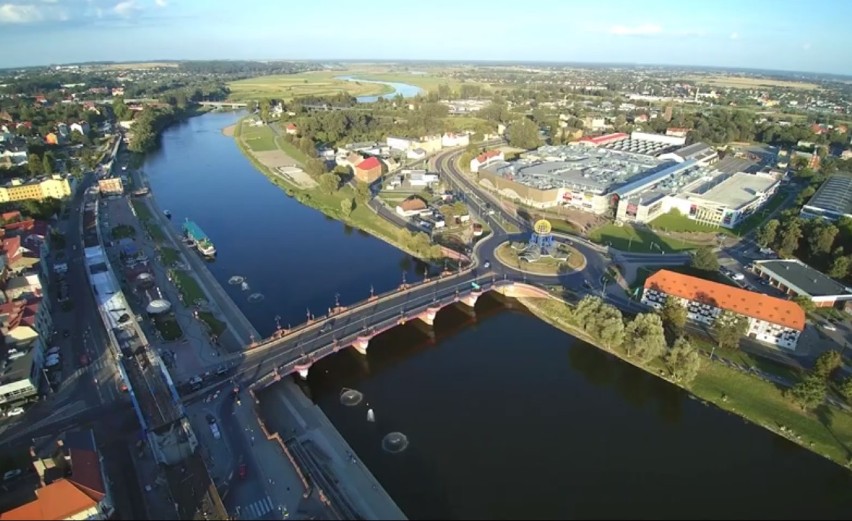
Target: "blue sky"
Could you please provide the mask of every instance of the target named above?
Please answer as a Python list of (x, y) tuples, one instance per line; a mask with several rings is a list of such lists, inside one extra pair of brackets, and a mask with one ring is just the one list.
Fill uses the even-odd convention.
[(646, 0), (642, 1), (510, 0), (432, 0), (425, 2), (377, 0), (345, 1), (339, 0), (0, 0), (0, 67), (102, 60), (207, 59), (365, 59), (519, 60), (723, 66), (852, 74), (852, 59), (847, 55), (852, 43), (852, 32), (845, 26), (852, 17), (852, 1), (844, 0)]

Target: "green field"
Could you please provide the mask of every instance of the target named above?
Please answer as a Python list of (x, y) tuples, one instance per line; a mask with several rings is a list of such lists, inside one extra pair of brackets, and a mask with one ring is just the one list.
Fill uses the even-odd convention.
[(199, 311), (199, 317), (209, 328), (211, 333), (217, 336), (219, 336), (225, 331), (227, 327), (225, 323), (215, 317), (211, 312), (207, 311)]
[(180, 253), (176, 249), (169, 247), (162, 247), (160, 253), (162, 258), (162, 262), (165, 267), (171, 267), (176, 264), (180, 257)]
[(235, 81), (228, 84), (231, 92), (228, 100), (235, 101), (252, 100), (266, 98), (290, 100), (294, 98), (308, 96), (328, 96), (343, 93), (347, 93), (354, 96), (389, 94), (393, 89), (384, 85), (354, 82), (334, 79), (338, 76), (354, 75), (357, 71), (323, 71), (321, 72), (309, 72), (290, 75), (283, 75), (263, 76)]
[(437, 90), (440, 85), (448, 85), (452, 90), (457, 91), (463, 83), (488, 88), (488, 85), (475, 82), (463, 82), (447, 76), (443, 76), (436, 72), (418, 74), (404, 71), (374, 72), (368, 68), (363, 71), (354, 70), (346, 74), (359, 78), (369, 80), (405, 83), (417, 86), (426, 91), (430, 91)]
[(183, 297), (184, 303), (188, 305), (192, 305), (200, 301), (206, 301), (206, 296), (198, 283), (190, 273), (180, 270), (171, 270), (171, 274), (174, 282)]
[(496, 131), (496, 126), (485, 120), (477, 117), (469, 116), (448, 116), (443, 118), (444, 130), (451, 132), (460, 132), (469, 130), (482, 133), (490, 133)]
[(158, 317), (154, 319), (155, 326), (164, 340), (167, 341), (177, 340), (183, 336), (183, 332), (174, 317), (170, 316)]
[(240, 137), (253, 152), (260, 152), (277, 150), (276, 139), (276, 135), (272, 129), (267, 126), (254, 126), (242, 124)]
[(664, 214), (649, 222), (649, 226), (653, 228), (671, 232), (718, 232), (721, 228), (718, 226), (701, 223), (686, 216), (677, 211), (674, 211)]
[(284, 139), (279, 137), (276, 141), (278, 148), (301, 165), (305, 165), (309, 158), (304, 152)]
[(662, 252), (667, 253), (696, 249), (697, 245), (674, 238), (661, 236), (646, 228), (640, 228), (627, 224), (620, 226), (610, 223), (593, 230), (589, 235), (589, 239), (600, 244), (610, 245), (615, 249), (637, 253), (658, 253)]

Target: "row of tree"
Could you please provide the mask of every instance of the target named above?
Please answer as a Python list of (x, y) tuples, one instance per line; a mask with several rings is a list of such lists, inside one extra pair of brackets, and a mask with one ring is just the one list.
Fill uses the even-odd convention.
[(794, 256), (835, 278), (844, 279), (852, 276), (852, 250), (848, 251), (852, 244), (852, 218), (844, 217), (833, 223), (820, 219), (804, 219), (798, 216), (793, 209), (781, 213), (780, 219), (773, 219), (767, 222), (757, 231), (755, 240), (760, 246), (772, 248), (781, 256), (786, 258)]
[[(807, 372), (797, 384), (785, 391), (785, 395), (806, 410), (816, 408), (824, 403), (826, 397), (833, 378), (837, 376), (843, 364), (842, 353), (832, 350), (823, 353), (818, 357), (813, 368)], [(839, 382), (838, 390), (847, 401), (852, 401), (852, 377), (848, 377)]]

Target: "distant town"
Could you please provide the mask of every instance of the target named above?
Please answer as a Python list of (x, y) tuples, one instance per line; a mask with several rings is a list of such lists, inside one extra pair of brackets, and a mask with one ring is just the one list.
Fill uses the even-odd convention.
[[(852, 220), (852, 81), (831, 75), (691, 68), (518, 64), (205, 61), (166, 61), (142, 63), (92, 63), (0, 70), (0, 368), (0, 519), (317, 519), (381, 519), (402, 517), (404, 510), (298, 387), (319, 360), (349, 346), (365, 357), (372, 338), (412, 319), (432, 329), (437, 314), (450, 305), (473, 312), (481, 295), (492, 292), (521, 305), (550, 324), (690, 393), (848, 469), (852, 434)], [(276, 318), (275, 332), (263, 337), (207, 268), (226, 248), (197, 215), (175, 223), (146, 176), (146, 160), (166, 147), (162, 135), (195, 118), (236, 111), (234, 123), (220, 130), (256, 171), (294, 200), (395, 247), (417, 261), (422, 277), (380, 294), (365, 280), (370, 296), (302, 314), (300, 325)], [(285, 387), (286, 432), (262, 412), (262, 390)], [(226, 283), (246, 292), (248, 303), (265, 299), (260, 282), (233, 275)], [(392, 432), (381, 441), (384, 452), (404, 451), (405, 439)], [(830, 411), (832, 436), (825, 435), (824, 411)]]

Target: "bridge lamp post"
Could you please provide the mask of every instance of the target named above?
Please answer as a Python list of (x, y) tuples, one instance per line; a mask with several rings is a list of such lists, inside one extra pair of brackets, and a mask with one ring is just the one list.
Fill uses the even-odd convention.
[(405, 286), (406, 284), (406, 274), (404, 270), (402, 273), (402, 286)]
[(279, 332), (281, 329), (281, 322), (280, 324), (281, 319), (280, 315), (276, 315), (274, 319), (275, 319), (276, 324), (276, 328)]
[(339, 308), (340, 306), (340, 295), (341, 294), (337, 293), (335, 295), (335, 308)]
[(373, 298), (374, 296), (374, 288), (372, 284), (370, 287), (370, 298)]

